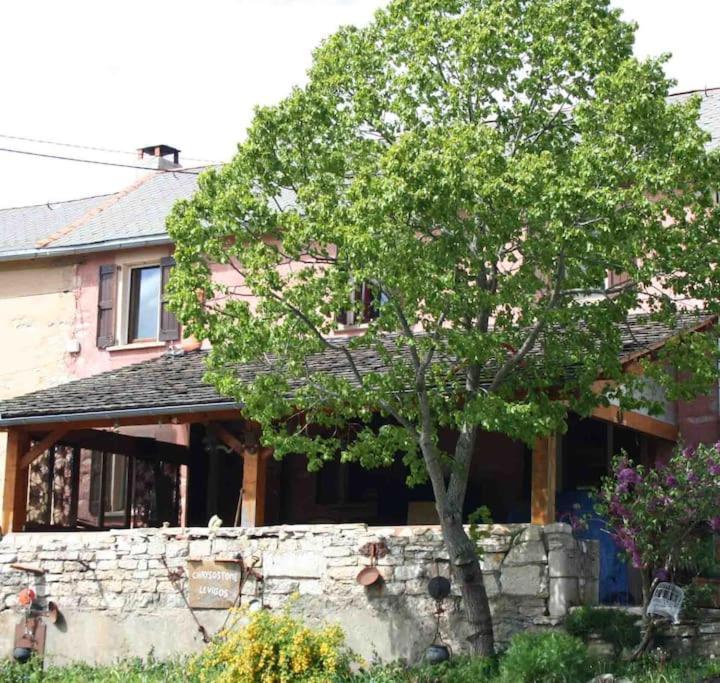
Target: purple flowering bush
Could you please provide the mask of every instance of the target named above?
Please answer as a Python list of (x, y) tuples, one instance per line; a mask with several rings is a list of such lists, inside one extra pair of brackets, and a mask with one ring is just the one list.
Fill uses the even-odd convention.
[(677, 449), (665, 465), (649, 468), (634, 463), (624, 455), (614, 458), (612, 472), (603, 480), (597, 499), (597, 510), (607, 521), (608, 527), (622, 550), (634, 567), (642, 570), (644, 600), (647, 604), (652, 579), (668, 580), (694, 564), (694, 558), (703, 553), (703, 547), (712, 533), (720, 532), (720, 443), (713, 446), (700, 445), (696, 448)]

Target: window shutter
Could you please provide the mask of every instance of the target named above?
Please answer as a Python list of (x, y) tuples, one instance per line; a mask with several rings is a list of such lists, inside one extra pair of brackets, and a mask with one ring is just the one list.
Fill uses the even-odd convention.
[(180, 339), (180, 325), (174, 313), (169, 310), (165, 292), (171, 269), (175, 265), (175, 261), (173, 257), (163, 257), (160, 262), (161, 268), (161, 286), (160, 321), (159, 340), (164, 341), (176, 341)]
[(113, 264), (110, 265), (101, 265), (99, 271), (97, 329), (97, 348), (106, 348), (116, 343), (115, 330), (116, 272), (118, 268)]

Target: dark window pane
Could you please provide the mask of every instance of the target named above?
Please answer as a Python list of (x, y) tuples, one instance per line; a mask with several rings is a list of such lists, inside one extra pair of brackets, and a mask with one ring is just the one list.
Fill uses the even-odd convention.
[(130, 341), (141, 339), (157, 339), (158, 333), (160, 297), (160, 266), (133, 269), (131, 277), (130, 300), (130, 314), (129, 337)]

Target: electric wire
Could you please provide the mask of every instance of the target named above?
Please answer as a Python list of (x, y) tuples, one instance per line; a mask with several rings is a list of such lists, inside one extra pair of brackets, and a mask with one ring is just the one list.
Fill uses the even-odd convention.
[[(95, 151), (108, 153), (130, 155), (135, 156), (138, 152), (132, 151), (85, 145), (48, 140), (40, 138), (36, 138), (4, 134), (0, 134), (0, 138), (11, 140), (65, 147), (91, 151)], [(223, 162), (215, 160), (187, 157), (183, 155), (183, 158), (189, 161), (201, 162), (211, 164), (219, 164)]]
[(147, 166), (117, 162), (86, 159), (61, 155), (49, 154), (9, 148), (0, 147), (0, 152), (12, 153), (17, 154), (42, 158), (78, 162), (106, 166), (137, 169), (147, 171), (158, 170), (173, 173), (194, 175), (198, 175), (205, 170), (194, 170), (182, 168), (166, 169), (153, 169)]

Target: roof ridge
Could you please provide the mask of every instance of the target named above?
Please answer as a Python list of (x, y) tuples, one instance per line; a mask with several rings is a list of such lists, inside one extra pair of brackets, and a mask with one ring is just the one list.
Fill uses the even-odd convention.
[(78, 228), (87, 223), (105, 210), (116, 204), (123, 198), (140, 187), (149, 180), (157, 175), (156, 171), (152, 171), (118, 192), (109, 196), (105, 202), (88, 210), (79, 218), (48, 236), (36, 242), (35, 247), (39, 249), (44, 248), (56, 241), (68, 235)]
[(0, 212), (41, 207), (46, 206), (51, 209), (55, 206), (77, 202), (86, 201), (92, 199), (100, 199), (112, 196), (118, 193), (111, 192), (101, 194), (85, 196), (72, 199), (55, 201), (40, 202), (32, 204), (0, 208)]

